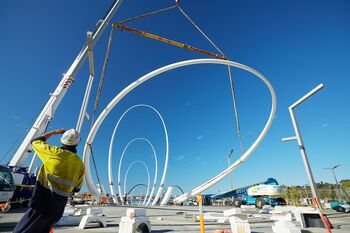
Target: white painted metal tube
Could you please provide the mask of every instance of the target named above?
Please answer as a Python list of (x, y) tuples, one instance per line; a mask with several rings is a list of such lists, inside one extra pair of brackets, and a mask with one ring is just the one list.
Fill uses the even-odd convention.
[(89, 98), (91, 91), (92, 85), (94, 80), (94, 76), (90, 75), (89, 78), (87, 86), (85, 92), (82, 105), (81, 108), (77, 123), (76, 127), (76, 131), (79, 132), (81, 132), (82, 124), (83, 126), (84, 119), (86, 115), (86, 110)]
[[(58, 85), (55, 90), (51, 95), (48, 101), (19, 147), (18, 148), (10, 162), (10, 165), (22, 166), (26, 160), (28, 156), (28, 151), (31, 151), (31, 145), (30, 143), (33, 138), (43, 133), (45, 130), (49, 122), (54, 116), (55, 112), (66, 93), (68, 87), (64, 87), (66, 82), (71, 82), (79, 71), (87, 56), (87, 46), (86, 43), (79, 53)], [(115, 0), (115, 1), (102, 22), (94, 33), (93, 38), (93, 43), (95, 44), (102, 34), (104, 30), (117, 10), (120, 6), (123, 0)]]
[(313, 95), (324, 87), (324, 86), (322, 83), (320, 84), (313, 89), (302, 97), (289, 107), (291, 109), (295, 108), (296, 106), (300, 104)]
[(35, 162), (37, 155), (36, 157), (36, 153), (34, 153), (32, 157), (32, 159), (28, 168), (29, 173), (33, 173), (33, 170)]
[(85, 172), (85, 176), (88, 189), (94, 195), (98, 196), (98, 193), (91, 176), (90, 169), (90, 154), (91, 152), (88, 145), (92, 143), (100, 126), (106, 117), (119, 101), (127, 95), (131, 91), (144, 82), (158, 75), (167, 71), (186, 66), (200, 64), (219, 64), (233, 66), (247, 71), (255, 75), (259, 78), (266, 84), (270, 91), (272, 104), (270, 115), (266, 125), (261, 133), (253, 144), (241, 157), (241, 158), (225, 170), (215, 177), (194, 189), (193, 189), (191, 193), (186, 193), (175, 199), (178, 202), (182, 202), (188, 198), (186, 197), (191, 197), (205, 190), (221, 180), (235, 168), (243, 162), (256, 148), (261, 142), (271, 125), (276, 109), (276, 96), (272, 86), (264, 76), (255, 70), (245, 65), (231, 61), (214, 59), (195, 59), (193, 60), (188, 60), (175, 63), (162, 67), (143, 76), (125, 88), (112, 100), (102, 112), (96, 121), (89, 134), (84, 149), (83, 158), (86, 169)]
[(289, 107), (289, 111), (293, 126), (295, 133), (295, 137), (298, 143), (299, 148), (303, 161), (306, 172), (313, 197), (317, 199), (318, 203), (320, 203), (317, 191), (317, 187), (316, 187), (313, 175), (309, 161), (307, 155), (303, 141), (300, 131), (299, 126), (296, 120), (296, 118), (294, 112), (294, 108), (303, 102), (314, 94), (325, 86), (321, 83), (316, 87), (302, 97)]
[(172, 193), (173, 189), (173, 187), (171, 186), (167, 188), (166, 193), (165, 193), (163, 198), (160, 204), (160, 206), (168, 205), (166, 204), (168, 203)]
[(184, 194), (175, 198), (174, 201), (176, 203), (180, 203), (184, 201), (201, 193), (215, 184), (221, 180), (244, 162), (253, 152), (261, 142), (265, 136), (269, 129), (272, 123), (275, 114), (276, 108), (276, 97), (275, 92), (272, 86), (268, 80), (261, 74), (255, 70), (247, 66), (238, 63), (230, 62), (228, 65), (236, 67), (247, 71), (253, 74), (262, 80), (268, 88), (270, 92), (271, 96), (271, 109), (269, 117), (262, 131), (258, 137), (247, 151), (234, 163), (225, 170), (216, 176), (199, 186), (194, 189), (189, 193)]
[(90, 95), (92, 86), (94, 79), (95, 74), (94, 73), (94, 62), (93, 49), (93, 45), (92, 32), (88, 32), (87, 35), (87, 42), (88, 54), (89, 66), (90, 74), (87, 86), (85, 92), (82, 104), (77, 123), (76, 127), (76, 131), (80, 133), (84, 120), (86, 113), (86, 111)]
[(150, 174), (149, 170), (147, 166), (143, 161), (138, 160), (133, 162), (128, 166), (124, 179), (124, 197), (126, 193), (127, 195), (126, 185), (127, 187), (126, 183), (128, 176), (129, 171), (132, 166), (137, 163), (138, 163), (142, 164), (145, 168), (147, 173), (147, 189), (144, 201), (142, 204), (143, 206), (145, 205), (149, 194), (150, 186)]
[[(123, 151), (119, 162), (118, 171), (118, 191), (120, 198), (123, 204), (124, 201), (124, 197), (122, 193), (121, 186), (121, 168), (124, 156), (125, 156), (125, 153), (129, 146), (134, 142), (138, 140), (141, 140), (147, 142), (151, 147), (155, 156), (157, 162), (156, 155), (152, 142), (151, 144), (147, 139), (143, 138), (135, 138), (129, 142), (126, 146)], [(157, 177), (157, 169), (155, 169), (154, 182), (155, 183), (156, 183)], [(154, 185), (152, 188), (152, 191), (154, 191)], [(152, 192), (151, 192), (152, 194), (154, 193)]]
[[(148, 108), (152, 110), (157, 114), (161, 121), (163, 126), (164, 133), (166, 136), (165, 140), (166, 146), (166, 151), (168, 151), (169, 144), (167, 134), (167, 130), (166, 125), (162, 116), (158, 110), (151, 106), (146, 104), (137, 104), (128, 108), (121, 116), (118, 120), (113, 131), (112, 136), (110, 142), (109, 152), (108, 163), (108, 172), (109, 184), (112, 197), (113, 196), (115, 196), (115, 191), (113, 180), (113, 167), (112, 163), (113, 153), (113, 147), (115, 135), (119, 126), (121, 122), (128, 112), (135, 108), (144, 107)], [(154, 148), (152, 143), (146, 139), (144, 137), (144, 141), (146, 141), (151, 147), (154, 155), (155, 163), (155, 174), (154, 181), (149, 199), (145, 205), (149, 205), (156, 187), (156, 185), (158, 174), (158, 162), (157, 155)], [(161, 184), (164, 183), (166, 173), (163, 172), (162, 180)], [(169, 154), (167, 152), (166, 154), (166, 162), (168, 159)], [(165, 171), (167, 168), (167, 163), (165, 163), (164, 168)], [(118, 204), (118, 200), (114, 201)]]

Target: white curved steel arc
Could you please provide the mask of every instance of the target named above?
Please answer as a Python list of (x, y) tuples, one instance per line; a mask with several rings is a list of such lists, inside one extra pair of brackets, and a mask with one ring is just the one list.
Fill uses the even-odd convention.
[[(162, 122), (165, 135), (166, 135), (166, 142), (167, 152), (168, 150), (168, 144), (169, 146), (167, 135), (167, 129), (164, 121), (162, 116), (159, 112), (158, 110), (151, 106), (146, 104), (138, 104), (133, 106), (132, 106), (126, 110), (118, 120), (118, 121), (114, 128), (110, 142), (109, 152), (108, 163), (108, 169), (109, 185), (112, 196), (116, 197), (115, 196), (115, 190), (113, 180), (112, 163), (113, 151), (113, 147), (115, 135), (121, 121), (128, 112), (133, 109), (139, 107), (146, 107), (152, 109), (158, 116)], [(152, 147), (153, 153), (155, 157), (155, 169), (156, 167), (155, 176), (155, 180), (152, 187), (151, 193), (147, 202), (146, 205), (149, 205), (156, 187), (156, 183), (158, 175), (158, 162), (156, 153), (152, 144), (147, 140), (146, 140), (150, 145)], [(163, 171), (163, 173), (162, 180), (164, 184), (165, 175)], [(164, 168), (165, 171), (167, 168), (167, 163), (165, 163)], [(166, 154), (166, 162), (168, 159), (168, 154)], [(115, 202), (118, 204), (118, 201)]]
[(90, 154), (91, 152), (88, 145), (92, 143), (100, 126), (108, 114), (121, 99), (131, 91), (144, 82), (156, 76), (157, 75), (176, 68), (198, 64), (217, 64), (228, 65), (245, 70), (255, 75), (262, 80), (268, 87), (271, 93), (272, 105), (270, 116), (263, 130), (251, 147), (233, 164), (218, 175), (201, 185), (191, 191), (191, 193), (187, 193), (175, 199), (178, 202), (182, 202), (188, 198), (201, 192), (210, 187), (222, 179), (245, 160), (256, 148), (266, 134), (271, 125), (276, 108), (276, 96), (272, 86), (264, 76), (255, 70), (245, 65), (233, 61), (214, 59), (195, 59), (193, 60), (188, 60), (175, 63), (157, 69), (143, 76), (129, 85), (118, 94), (107, 106), (99, 116), (89, 133), (84, 149), (83, 157), (85, 166), (86, 167), (85, 174), (87, 186), (90, 192), (94, 195), (98, 196), (97, 190), (92, 180), (90, 169)]
[[(122, 195), (121, 184), (121, 168), (124, 156), (125, 156), (125, 153), (129, 146), (134, 142), (138, 140), (141, 140), (146, 142), (151, 146), (154, 153), (155, 155), (155, 151), (153, 145), (147, 139), (143, 138), (135, 138), (129, 142), (124, 149), (122, 153), (121, 157), (119, 161), (118, 172), (118, 189), (119, 195), (121, 199), (122, 203), (124, 203), (124, 196)], [(154, 183), (156, 182), (157, 178), (156, 173), (155, 175), (154, 179)]]
[(134, 164), (138, 163), (142, 164), (145, 168), (147, 172), (148, 181), (147, 182), (147, 189), (144, 201), (142, 204), (143, 207), (146, 203), (147, 198), (149, 193), (150, 185), (150, 175), (149, 170), (147, 166), (143, 161), (137, 160), (133, 162), (128, 166), (124, 179), (124, 197), (126, 193), (127, 195), (126, 188), (126, 183), (128, 175), (130, 169)]
[(242, 65), (241, 69), (245, 70), (253, 74), (262, 80), (268, 88), (270, 92), (271, 96), (271, 108), (269, 117), (263, 129), (260, 134), (254, 142), (246, 152), (236, 161), (229, 167), (211, 179), (199, 186), (193, 189), (190, 193), (186, 193), (175, 198), (174, 201), (176, 203), (180, 203), (200, 193), (209, 188), (221, 180), (230, 173), (236, 168), (244, 162), (253, 152), (261, 142), (265, 136), (269, 129), (272, 123), (276, 110), (276, 95), (274, 90), (272, 86), (268, 80), (261, 74), (255, 70), (247, 66)]

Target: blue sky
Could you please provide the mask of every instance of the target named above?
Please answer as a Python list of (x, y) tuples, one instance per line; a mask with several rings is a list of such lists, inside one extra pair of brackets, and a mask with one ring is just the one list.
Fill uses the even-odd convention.
[[(307, 178), (296, 142), (283, 143), (280, 138), (293, 135), (293, 129), (287, 107), (319, 84), (324, 82), (325, 88), (295, 110), (314, 175), (315, 180), (334, 183), (331, 173), (323, 168), (342, 164), (336, 171), (338, 179), (349, 179), (350, 110), (347, 106), (350, 99), (349, 91), (350, 31), (350, 2), (344, 1), (257, 1), (179, 1), (182, 7), (231, 60), (245, 64), (259, 71), (269, 79), (277, 93), (277, 113), (270, 131), (260, 146), (243, 165), (232, 173), (234, 187), (261, 181), (273, 176), (282, 184), (290, 185), (307, 184)], [(35, 0), (31, 1), (3, 1), (0, 8), (0, 25), (1, 31), (0, 56), (2, 89), (0, 93), (0, 106), (2, 110), (0, 117), (1, 139), (0, 158), (6, 155), (2, 162), (9, 161), (16, 147), (16, 139), (26, 132), (49, 98), (48, 94), (54, 90), (86, 41), (86, 31), (94, 31), (96, 23), (105, 13), (113, 1), (47, 1)], [(170, 143), (170, 153), (169, 168), (165, 186), (178, 185), (187, 191), (212, 177), (227, 167), (226, 154), (233, 148), (233, 159), (240, 156), (227, 71), (225, 66), (200, 65), (194, 67), (178, 69), (161, 75), (140, 86), (124, 98), (110, 114), (100, 129), (94, 142), (94, 150), (101, 179), (107, 187), (107, 157), (110, 138), (117, 120), (126, 109), (135, 104), (149, 104), (158, 109), (167, 124)], [(99, 109), (98, 115), (113, 97), (133, 81), (154, 69), (176, 62), (205, 56), (125, 32), (116, 31), (114, 37)], [(233, 69), (244, 150), (248, 149), (259, 134), (267, 119), (271, 103), (268, 91), (262, 82), (245, 72)], [(120, 155), (128, 142), (137, 137), (146, 137), (155, 146), (159, 160), (159, 175), (163, 170), (165, 148), (164, 135), (161, 123), (156, 114), (149, 109), (139, 108), (131, 111), (124, 119), (117, 134), (114, 149), (115, 178)], [(133, 22), (127, 25), (214, 52), (210, 45), (176, 9), (170, 12)], [(86, 62), (58, 109), (55, 118), (50, 125), (50, 129), (75, 127), (88, 76), (88, 66)], [(155, 0), (125, 0), (112, 21), (116, 22), (134, 16), (173, 5), (175, 1)], [(141, 160), (147, 163), (153, 177), (154, 161), (151, 149), (145, 142), (135, 142), (126, 152), (122, 174), (132, 161)], [(95, 46), (95, 60), (96, 78), (88, 109), (91, 115), (108, 39), (110, 26)], [(146, 170), (136, 164), (129, 172), (128, 186), (147, 182)], [(208, 191), (214, 192), (228, 190), (230, 183), (229, 179), (225, 179)], [(86, 122), (81, 135), (86, 138), (91, 122)], [(51, 138), (50, 143), (58, 143), (57, 138)], [(82, 145), (78, 151), (82, 155)]]

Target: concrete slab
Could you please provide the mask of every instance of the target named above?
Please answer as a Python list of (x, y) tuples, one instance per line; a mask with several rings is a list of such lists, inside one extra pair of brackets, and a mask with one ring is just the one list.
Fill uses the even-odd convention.
[[(193, 218), (185, 218), (183, 213), (187, 212), (190, 213), (198, 211), (198, 207), (194, 206), (174, 206), (169, 207), (153, 207), (147, 208), (147, 215), (151, 222), (152, 228), (152, 232), (157, 233), (166, 232), (187, 233), (196, 233), (200, 232), (199, 223), (193, 221)], [(126, 209), (131, 207), (130, 206), (120, 207), (103, 207), (103, 212), (107, 218), (107, 228), (99, 228), (96, 226), (92, 225), (83, 230), (79, 229), (78, 226), (58, 226), (54, 227), (54, 233), (80, 233), (84, 232), (109, 233), (116, 233), (119, 229), (119, 223), (123, 215), (125, 217)], [(9, 212), (0, 214), (0, 232), (11, 233), (15, 225), (25, 213), (26, 209), (17, 209), (15, 210), (10, 210)], [(332, 233), (350, 233), (350, 214), (342, 214), (334, 212), (331, 216), (329, 214), (330, 220), (335, 227), (332, 231)], [(267, 214), (265, 219), (248, 219), (252, 233), (272, 233), (272, 225), (275, 223), (268, 218), (272, 215)], [(205, 223), (205, 232), (212, 233), (216, 230), (230, 230), (230, 223), (219, 223), (211, 221)], [(223, 211), (233, 207), (213, 206), (204, 206), (204, 212), (210, 212), (223, 213)], [(317, 228), (308, 228), (302, 230), (302, 233), (326, 233), (325, 229)], [(259, 210), (251, 208), (247, 209), (242, 209), (242, 214), (258, 214)], [(300, 223), (294, 221), (295, 224), (300, 227)]]

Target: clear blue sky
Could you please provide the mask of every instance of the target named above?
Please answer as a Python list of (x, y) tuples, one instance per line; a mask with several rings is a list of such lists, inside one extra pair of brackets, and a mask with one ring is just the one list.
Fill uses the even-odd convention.
[[(287, 107), (320, 83), (324, 83), (325, 88), (299, 107), (296, 113), (316, 181), (335, 183), (330, 172), (322, 168), (342, 164), (336, 171), (339, 180), (350, 178), (350, 145), (349, 73), (350, 51), (350, 3), (346, 1), (235, 1), (183, 1), (181, 6), (213, 40), (230, 59), (250, 66), (265, 75), (274, 86), (277, 96), (277, 113), (270, 131), (260, 146), (243, 165), (233, 172), (233, 183), (235, 187), (274, 177), (281, 183), (288, 185), (307, 184), (307, 178), (296, 142), (283, 143), (280, 138), (293, 135), (293, 130)], [(113, 1), (67, 1), (34, 1), (5, 1), (1, 3), (0, 12), (1, 41), (0, 46), (1, 84), (0, 101), (1, 113), (0, 118), (1, 138), (0, 157), (4, 156), (19, 136), (23, 135), (40, 112), (53, 91), (85, 42), (87, 30), (93, 31), (96, 23), (105, 13)], [(101, 179), (107, 187), (107, 161), (108, 147), (113, 128), (121, 114), (130, 106), (141, 103), (152, 105), (160, 111), (167, 124), (170, 142), (170, 159), (166, 186), (178, 185), (187, 191), (217, 174), (227, 166), (226, 154), (233, 148), (233, 159), (240, 156), (227, 72), (225, 67), (203, 65), (175, 70), (153, 79), (126, 96), (107, 118), (96, 137), (94, 144), (94, 150)], [(116, 31), (114, 38), (98, 115), (112, 98), (134, 80), (155, 69), (171, 63), (205, 56), (125, 32)], [(244, 147), (246, 151), (260, 133), (267, 119), (271, 103), (268, 91), (261, 81), (242, 71), (233, 70)], [(117, 134), (114, 149), (115, 178), (120, 155), (127, 143), (135, 137), (146, 137), (153, 143), (158, 153), (160, 175), (163, 169), (165, 146), (161, 122), (153, 112), (147, 109), (140, 108), (131, 111), (123, 121)], [(129, 26), (180, 41), (196, 47), (216, 52), (210, 45), (176, 9), (167, 13), (133, 22)], [(87, 62), (82, 68), (61, 104), (49, 129), (75, 127), (88, 76)], [(173, 5), (175, 1), (159, 0), (125, 0), (112, 21), (116, 22), (123, 19)], [(123, 167), (123, 173), (132, 161), (141, 160), (147, 163), (153, 177), (154, 165), (151, 149), (144, 142), (135, 142), (127, 151)], [(95, 47), (95, 67), (97, 75), (88, 111), (91, 115), (110, 30), (109, 26)], [(128, 185), (147, 182), (145, 169), (138, 164), (129, 171)], [(226, 178), (209, 191), (213, 192), (228, 190), (230, 181)], [(90, 122), (85, 123), (82, 135), (84, 140), (89, 130)], [(9, 161), (14, 151), (15, 145), (3, 162)], [(58, 138), (54, 138), (49, 141), (55, 144)], [(82, 145), (78, 151), (82, 155)]]

